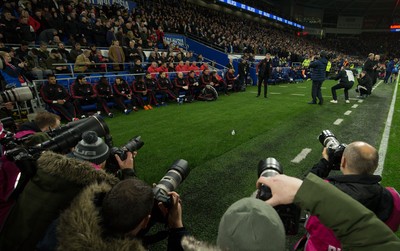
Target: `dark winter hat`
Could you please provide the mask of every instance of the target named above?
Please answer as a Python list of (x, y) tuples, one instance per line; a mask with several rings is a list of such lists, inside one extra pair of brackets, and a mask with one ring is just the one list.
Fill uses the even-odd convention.
[(85, 75), (81, 74), (79, 74), (76, 79), (78, 80), (83, 79), (86, 77)]
[(320, 53), (320, 57), (322, 57), (326, 58), (328, 55), (329, 54), (325, 51), (323, 49)]
[(222, 217), (219, 226), (217, 241), (217, 245), (222, 249), (232, 251), (239, 250), (266, 251), (271, 250), (285, 250), (285, 233), (283, 224), (279, 216), (273, 207), (267, 204), (263, 201), (255, 198), (244, 198), (231, 205)]
[(87, 131), (82, 134), (82, 139), (75, 147), (73, 154), (76, 158), (88, 161), (95, 164), (100, 164), (109, 158), (109, 149), (108, 145), (104, 143), (102, 139), (98, 137), (96, 132), (92, 131)]

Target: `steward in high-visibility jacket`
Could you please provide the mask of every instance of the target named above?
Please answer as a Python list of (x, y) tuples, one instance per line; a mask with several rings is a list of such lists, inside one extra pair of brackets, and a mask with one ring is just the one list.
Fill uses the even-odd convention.
[(330, 72), (331, 68), (332, 65), (330, 61), (327, 62), (326, 70), (326, 74), (327, 78)]
[(311, 60), (308, 58), (304, 59), (304, 61), (302, 63), (302, 65), (303, 69), (308, 68), (310, 64)]

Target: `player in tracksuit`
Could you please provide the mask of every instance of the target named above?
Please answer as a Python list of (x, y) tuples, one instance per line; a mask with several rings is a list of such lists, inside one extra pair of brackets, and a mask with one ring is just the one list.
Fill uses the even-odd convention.
[[(157, 104), (157, 102), (153, 91), (149, 90), (145, 82), (142, 77), (139, 77), (133, 82), (132, 87), (133, 91), (138, 102), (140, 106), (142, 106), (144, 110), (149, 110), (153, 109), (151, 105), (149, 104)], [(151, 81), (151, 76), (149, 73), (150, 79)], [(145, 97), (148, 99), (143, 99)]]
[(199, 83), (196, 77), (195, 71), (191, 70), (193, 71), (190, 71), (186, 79), (187, 84), (188, 82), (190, 92), (193, 97), (195, 98), (199, 95), (202, 88)]
[(158, 88), (157, 92), (158, 92), (164, 95), (163, 100), (164, 101), (166, 95), (171, 99), (176, 100), (177, 98), (173, 91), (173, 86), (171, 82), (167, 77), (166, 79), (166, 73), (164, 72), (160, 72), (160, 75), (158, 81)]
[(234, 69), (232, 68), (230, 69), (229, 69), (225, 76), (226, 80), (227, 87), (231, 87), (234, 92), (239, 91), (239, 89), (237, 83), (237, 75), (235, 78), (234, 73)]
[(105, 105), (106, 106), (102, 107), (104, 112), (112, 119), (113, 115), (110, 110), (107, 104), (109, 102), (115, 102), (114, 95), (111, 87), (106, 77), (101, 77), (98, 82), (99, 83), (95, 84), (94, 88), (100, 101), (102, 105), (105, 104)]
[(58, 84), (54, 75), (48, 75), (48, 83), (42, 85), (40, 92), (42, 98), (45, 103), (52, 109), (58, 112), (68, 121), (72, 121), (77, 115), (74, 106), (71, 102), (71, 97), (67, 90), (62, 86)]
[(107, 106), (106, 102), (103, 100), (99, 100), (96, 92), (91, 84), (87, 82), (84, 75), (79, 75), (76, 79), (74, 83), (71, 87), (71, 93), (72, 97), (74, 100), (74, 104), (77, 112), (80, 114), (82, 118), (86, 117), (87, 114), (83, 113), (82, 106), (87, 105), (96, 104), (97, 108), (97, 113), (100, 114), (101, 107), (103, 107)]
[[(146, 72), (146, 77), (144, 81), (146, 85), (148, 93), (149, 93), (155, 97), (157, 92), (158, 88), (158, 81), (152, 77), (151, 73), (150, 72)], [(154, 101), (156, 103), (151, 103), (150, 101), (150, 106), (151, 104), (155, 105), (158, 105), (158, 100), (155, 98)], [(164, 103), (163, 101), (162, 104)]]
[(180, 92), (184, 92), (185, 94), (185, 96), (187, 96), (189, 92), (189, 86), (186, 80), (184, 77), (182, 72), (178, 72), (177, 75), (178, 76), (174, 79), (174, 83), (175, 91), (176, 95), (179, 96)]
[[(134, 106), (133, 105), (134, 101), (131, 88), (129, 86), (121, 77), (117, 77), (114, 82), (113, 87), (115, 95), (115, 100), (120, 110), (126, 114), (129, 114), (132, 110), (132, 109), (136, 111), (139, 110)], [(129, 102), (127, 101), (125, 100), (129, 100)]]

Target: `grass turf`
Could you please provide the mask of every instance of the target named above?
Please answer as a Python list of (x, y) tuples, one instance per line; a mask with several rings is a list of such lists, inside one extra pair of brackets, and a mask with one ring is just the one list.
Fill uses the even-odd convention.
[[(257, 163), (262, 159), (273, 156), (283, 165), (285, 174), (302, 178), (316, 161), (320, 158), (322, 147), (316, 138), (323, 129), (330, 129), (342, 143), (363, 140), (379, 148), (380, 142), (393, 91), (393, 85), (380, 85), (369, 98), (360, 103), (355, 99), (351, 99), (351, 104), (345, 104), (342, 90), (338, 90), (339, 104), (328, 103), (331, 99), (330, 88), (335, 82), (326, 80), (323, 85), (324, 105), (309, 105), (311, 88), (311, 80), (303, 83), (270, 86), (268, 98), (256, 98), (256, 87), (249, 87), (246, 92), (232, 94), (230, 97), (222, 96), (215, 102), (197, 102), (182, 105), (172, 104), (149, 111), (142, 111), (129, 115), (119, 115), (107, 121), (113, 136), (115, 145), (122, 145), (135, 135), (141, 135), (145, 143), (137, 156), (136, 165), (138, 176), (150, 184), (157, 183), (176, 159), (182, 158), (187, 160), (191, 169), (189, 176), (177, 190), (184, 201), (183, 207), (184, 223), (197, 238), (211, 242), (215, 241), (220, 218), (229, 205), (235, 201), (254, 192), (257, 175)], [(386, 173), (395, 172), (398, 157), (392, 149), (399, 149), (398, 141), (391, 140), (384, 175), (384, 184), (400, 189), (398, 178), (388, 179)], [(305, 148), (311, 148), (311, 152), (304, 160), (297, 164), (290, 161)], [(337, 118), (344, 119), (340, 125), (332, 125)], [(350, 98), (357, 96), (355, 92), (351, 90)], [(353, 112), (349, 115), (343, 115), (348, 110)], [(288, 247), (294, 241), (289, 238)], [(396, 135), (392, 127), (392, 135)], [(356, 103), (358, 108), (352, 108)], [(230, 134), (235, 129), (235, 135)]]

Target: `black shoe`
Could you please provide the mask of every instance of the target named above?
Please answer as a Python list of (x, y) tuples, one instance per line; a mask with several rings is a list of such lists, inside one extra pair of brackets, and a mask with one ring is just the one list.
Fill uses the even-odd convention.
[(255, 96), (257, 97), (261, 96), (259, 95)]
[(308, 102), (308, 104), (315, 104), (317, 103), (313, 101), (309, 101), (311, 102)]
[(323, 105), (323, 101), (321, 101), (317, 104), (319, 105)]
[(267, 98), (267, 96), (264, 96), (264, 98)]

